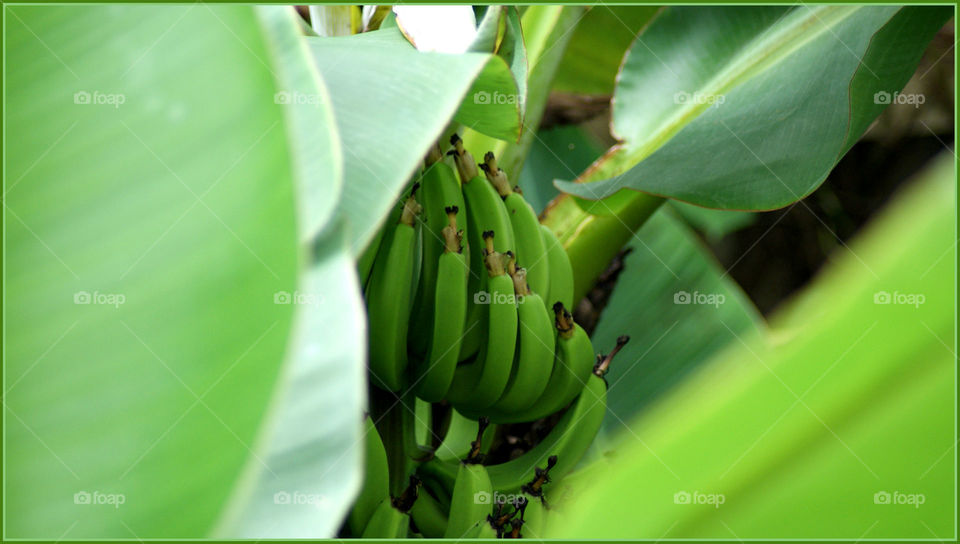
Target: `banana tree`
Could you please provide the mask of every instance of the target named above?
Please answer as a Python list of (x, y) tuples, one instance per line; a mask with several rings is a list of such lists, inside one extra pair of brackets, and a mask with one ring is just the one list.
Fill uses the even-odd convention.
[[(955, 538), (955, 300), (954, 169), (948, 152), (911, 183), (785, 307), (766, 320), (699, 241), (690, 220), (702, 213), (730, 225), (749, 212), (802, 204), (907, 84), (932, 38), (953, 14), (948, 8), (910, 6), (625, 7), (313, 6), (193, 6), (5, 6), (4, 381), (5, 536), (9, 538), (272, 538), (421, 535), (586, 538)], [(515, 349), (504, 350), (501, 390), (521, 381), (511, 357), (590, 362), (570, 396), (512, 418), (527, 396), (521, 387), (493, 412), (494, 399), (451, 404), (447, 387), (432, 396), (381, 380), (382, 330), (400, 325), (398, 358), (434, 339), (407, 311), (372, 316), (370, 277), (388, 262), (399, 222), (410, 228), (407, 277), (378, 298), (417, 305), (427, 288), (425, 254), (457, 253), (446, 266), (476, 271), (458, 295), (531, 295), (511, 303)], [(612, 147), (560, 147), (540, 128), (551, 92), (610, 93)], [(589, 339), (569, 314), (615, 259), (624, 269)], [(419, 186), (445, 166), (464, 208), (420, 216)], [(527, 463), (495, 458), (487, 416), (502, 429), (536, 420), (542, 431), (518, 449)], [(473, 192), (496, 191), (489, 207), (513, 205), (487, 240)], [(539, 250), (498, 245), (530, 204), (523, 241), (540, 240)], [(544, 352), (524, 341), (523, 322), (552, 331)], [(547, 283), (567, 300), (544, 320), (555, 299), (536, 295)], [(541, 276), (523, 254), (541, 251), (551, 273)], [(519, 496), (528, 510), (509, 512), (495, 494)], [(477, 333), (481, 344), (492, 336), (493, 303)], [(427, 223), (450, 227), (435, 241), (424, 232)], [(481, 374), (459, 385), (467, 398)], [(569, 262), (567, 287), (554, 277)], [(475, 518), (506, 516), (497, 527)]]

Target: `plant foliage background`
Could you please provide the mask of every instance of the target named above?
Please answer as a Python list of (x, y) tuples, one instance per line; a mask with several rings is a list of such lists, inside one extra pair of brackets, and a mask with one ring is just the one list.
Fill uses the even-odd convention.
[[(730, 233), (754, 216), (690, 206), (755, 211), (787, 206), (814, 192), (886, 106), (874, 97), (902, 91), (933, 36), (953, 14), (946, 8), (885, 6), (598, 8), (543, 6), (489, 9), (508, 29), (499, 55), (479, 45), (464, 53), (417, 52), (394, 26), (349, 37), (308, 37), (291, 7), (191, 6), (5, 6), (4, 337), (4, 532), (11, 538), (327, 537), (335, 534), (360, 483), (361, 416), (366, 404), (365, 319), (354, 263), (428, 149), (454, 121), (467, 128), (467, 145), (493, 148), (577, 261), (581, 294), (623, 245), (633, 250), (595, 325), (594, 344), (601, 350), (624, 332), (634, 338), (610, 374), (609, 413), (591, 459), (563, 483), (565, 515), (552, 536), (632, 538), (952, 538), (956, 537), (955, 157), (950, 150), (911, 180), (850, 244), (843, 242), (817, 277), (767, 320), (716, 261), (697, 233)], [(549, 127), (549, 93), (612, 94), (613, 147), (607, 150), (579, 126)], [(722, 305), (676, 304), (680, 293), (723, 295)], [(681, 494), (723, 495), (724, 505), (684, 504)], [(884, 503), (884, 493), (925, 497), (920, 507)], [(483, 105), (476, 94), (524, 96), (520, 103)]]

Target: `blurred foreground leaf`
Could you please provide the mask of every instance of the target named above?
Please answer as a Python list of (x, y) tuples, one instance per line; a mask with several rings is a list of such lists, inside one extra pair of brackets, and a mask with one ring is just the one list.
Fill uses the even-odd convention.
[(951, 158), (947, 156), (907, 190), (804, 293), (772, 321), (770, 335), (740, 335), (729, 329), (730, 348), (646, 409), (621, 436), (621, 449), (566, 483), (569, 500), (550, 534), (570, 538), (953, 538), (955, 509), (954, 478), (956, 354), (952, 339), (955, 292), (954, 173)]

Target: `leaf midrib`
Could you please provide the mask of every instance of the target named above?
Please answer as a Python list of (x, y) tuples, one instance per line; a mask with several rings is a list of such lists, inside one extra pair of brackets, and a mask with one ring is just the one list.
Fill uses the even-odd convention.
[[(828, 32), (864, 6), (807, 6), (807, 12), (801, 16), (798, 10), (791, 12), (769, 27), (768, 31), (756, 37), (721, 71), (695, 91), (703, 95), (723, 95), (753, 76), (767, 69), (813, 40)], [(632, 149), (633, 154), (632, 167), (664, 145), (703, 112), (712, 106), (708, 104), (691, 104), (680, 108), (657, 129), (651, 133), (651, 137)], [(624, 151), (636, 145), (626, 140)], [(795, 19), (781, 25), (777, 31), (778, 23), (787, 19)]]

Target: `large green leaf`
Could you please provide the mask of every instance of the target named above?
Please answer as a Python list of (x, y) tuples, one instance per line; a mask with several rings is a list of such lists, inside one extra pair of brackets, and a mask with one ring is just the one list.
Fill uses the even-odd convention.
[(956, 252), (954, 209), (956, 190), (952, 157), (945, 157), (925, 179), (908, 190), (785, 311), (772, 320), (769, 336), (725, 334), (734, 341), (724, 352), (630, 422), (632, 432), (623, 434), (621, 446), (608, 464), (597, 463), (577, 479), (552, 534), (566, 537), (615, 538), (953, 538), (956, 507), (954, 481), (956, 350), (953, 344)]
[(554, 85), (555, 90), (573, 93), (598, 94), (612, 94), (615, 87), (615, 80), (623, 57), (640, 32), (662, 8), (658, 6), (615, 6), (600, 4), (590, 8), (572, 33), (570, 44), (559, 67)]
[[(516, 84), (505, 62), (495, 55), (478, 53), (454, 54), (419, 52), (408, 43), (395, 27), (354, 36), (335, 38), (305, 38), (315, 63), (329, 88), (343, 145), (345, 165), (345, 187), (339, 207), (346, 220), (353, 253), (358, 254), (374, 235), (387, 211), (395, 202), (403, 186), (422, 164), (424, 155), (441, 134), (452, 116), (483, 116), (492, 125), (518, 127), (516, 106), (486, 103), (480, 99), (515, 91)], [(509, 125), (501, 124), (504, 111)], [(464, 114), (464, 107), (473, 113)]]
[[(579, 6), (530, 6), (524, 12), (522, 18), (522, 36), (514, 32), (507, 35), (513, 39), (521, 41), (530, 69), (525, 91), (523, 126), (519, 140), (498, 139), (465, 127), (463, 134), (464, 145), (476, 153), (495, 152), (500, 166), (511, 180), (516, 180), (522, 171), (522, 167), (531, 146), (538, 138), (538, 130), (554, 78), (573, 30), (585, 9)], [(511, 25), (516, 26), (517, 22), (512, 20)], [(552, 186), (549, 191), (557, 192)]]
[[(796, 7), (675, 7), (657, 17), (635, 44), (624, 61), (614, 99), (614, 131), (623, 142), (579, 178), (582, 183), (557, 182), (561, 189), (590, 200), (608, 197), (625, 188), (666, 196), (708, 207), (728, 209), (772, 209), (792, 203), (816, 189), (842, 155), (883, 108), (874, 101), (874, 93), (899, 91), (909, 78), (929, 40), (951, 14), (950, 8), (878, 6), (800, 6)], [(631, 198), (625, 193), (616, 202)]]
[[(303, 233), (327, 228), (341, 184), (337, 145), (321, 81), (303, 71), (276, 68), (274, 61), (295, 57), (278, 42), (268, 44), (251, 8), (194, 6), (6, 7), (5, 12), (7, 122), (5, 196), (5, 529), (7, 537), (86, 538), (199, 537), (213, 529), (244, 466), (289, 479), (292, 465), (321, 472), (332, 457), (353, 451), (348, 444), (314, 444), (281, 462), (254, 453), (257, 436), (264, 436), (265, 407), (305, 395), (275, 385), (304, 365), (326, 378), (306, 395), (341, 401), (336, 410), (316, 411), (318, 401), (299, 405), (328, 428), (355, 421), (361, 408), (357, 362), (327, 361), (287, 340), (290, 333), (322, 320), (363, 311), (339, 278), (320, 289), (299, 274), (308, 264)], [(314, 94), (311, 109), (279, 106), (287, 90), (278, 80)], [(336, 330), (320, 337), (331, 354), (361, 344), (363, 340)], [(354, 454), (338, 468), (341, 483), (357, 477)], [(322, 270), (347, 259), (341, 251), (327, 249)], [(292, 37), (297, 29), (288, 11), (285, 20), (273, 22)], [(313, 158), (299, 156), (293, 140), (312, 147)], [(297, 218), (296, 199), (316, 207)], [(304, 120), (284, 119), (284, 109)], [(304, 122), (315, 123), (308, 135)]]
[(724, 277), (722, 269), (696, 237), (668, 208), (660, 208), (637, 233), (628, 245), (631, 251), (625, 259), (622, 272), (592, 336), (597, 350), (609, 350), (619, 336), (627, 333), (631, 338), (608, 373), (608, 416), (603, 423), (610, 432), (622, 431), (624, 423), (655, 401), (732, 340), (730, 331), (737, 334), (751, 334), (762, 328), (762, 320), (754, 307), (733, 281)]

